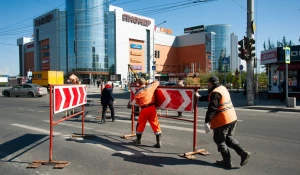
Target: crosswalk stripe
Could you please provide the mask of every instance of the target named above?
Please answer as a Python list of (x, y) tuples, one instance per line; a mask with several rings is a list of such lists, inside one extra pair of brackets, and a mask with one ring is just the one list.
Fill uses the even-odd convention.
[[(164, 125), (160, 125), (161, 128), (165, 128), (178, 130), (185, 131), (189, 131), (193, 132), (193, 129), (189, 128), (180, 127), (176, 126)], [(130, 123), (131, 123), (131, 121), (119, 120), (117, 120), (117, 122)], [(203, 130), (197, 129), (197, 132), (200, 133), (205, 133), (205, 131)], [(150, 126), (149, 122), (148, 124), (147, 122), (147, 126)]]
[[(27, 129), (37, 131), (42, 133), (49, 134), (50, 136), (50, 131), (48, 130), (43, 129), (35, 127), (30, 127), (32, 126), (25, 125), (14, 123), (15, 124), (11, 124), (11, 125)], [(61, 135), (62, 133), (57, 132), (53, 132), (53, 135)]]

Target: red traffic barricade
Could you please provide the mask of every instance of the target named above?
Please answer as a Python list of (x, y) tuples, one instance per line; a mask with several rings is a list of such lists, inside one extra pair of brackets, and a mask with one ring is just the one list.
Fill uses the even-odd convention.
[[(194, 154), (208, 155), (209, 153), (204, 149), (197, 149), (197, 118), (198, 112), (197, 99), (195, 95), (200, 87), (187, 87), (165, 86), (159, 86), (155, 92), (155, 98), (156, 108), (163, 110), (168, 110), (180, 112), (184, 112), (193, 113), (194, 119), (192, 120), (169, 116), (166, 112), (166, 115), (158, 114), (158, 117), (167, 118), (171, 119), (184, 121), (193, 123), (193, 147), (192, 151), (187, 153), (179, 154), (179, 156), (184, 157), (190, 159), (195, 159)], [(132, 106), (132, 111), (131, 116), (132, 114), (131, 130), (131, 134), (125, 135), (121, 137), (127, 139), (136, 135), (134, 129), (134, 115), (137, 111), (134, 111), (135, 102), (134, 97), (135, 92), (138, 90), (138, 86), (131, 86), (130, 99), (130, 103)]]
[[(34, 162), (27, 167), (28, 168), (36, 168), (40, 166), (41, 165), (53, 164), (55, 169), (61, 169), (71, 163), (67, 161), (54, 161), (52, 156), (53, 150), (53, 133), (54, 125), (59, 124), (59, 123), (64, 121), (75, 116), (82, 115), (82, 128), (81, 135), (72, 134), (73, 137), (79, 136), (84, 137), (84, 106), (87, 102), (87, 96), (86, 85), (75, 85), (71, 84), (73, 85), (50, 85), (49, 105), (50, 107), (50, 136), (49, 155), (49, 159), (48, 161), (40, 160), (32, 161)], [(59, 113), (62, 112), (73, 109), (81, 106), (81, 111), (80, 111), (56, 121), (53, 120), (54, 115)]]

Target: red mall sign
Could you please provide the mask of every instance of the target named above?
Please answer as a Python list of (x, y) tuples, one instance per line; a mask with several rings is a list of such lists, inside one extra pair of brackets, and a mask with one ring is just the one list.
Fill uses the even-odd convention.
[(68, 110), (82, 105), (86, 104), (87, 100), (86, 85), (74, 85), (70, 86), (54, 86), (53, 90), (54, 96), (54, 114)]

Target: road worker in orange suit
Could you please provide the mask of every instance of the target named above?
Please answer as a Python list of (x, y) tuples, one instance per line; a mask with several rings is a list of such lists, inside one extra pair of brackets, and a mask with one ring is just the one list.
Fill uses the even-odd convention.
[(162, 133), (161, 135), (161, 130), (156, 111), (154, 93), (156, 89), (159, 85), (159, 81), (154, 81), (153, 83), (149, 84), (146, 85), (146, 80), (143, 78), (138, 79), (138, 81), (139, 86), (141, 87), (136, 92), (134, 97), (135, 97), (136, 104), (140, 105), (141, 110), (139, 114), (138, 122), (136, 128), (137, 139), (133, 140), (133, 141), (136, 145), (140, 145), (142, 143), (141, 141), (142, 135), (146, 125), (146, 122), (149, 121), (150, 125), (156, 136), (156, 142), (157, 142), (154, 146), (154, 147), (159, 148), (162, 146), (161, 141)]
[(217, 160), (216, 163), (226, 169), (232, 169), (231, 156), (228, 147), (234, 149), (241, 158), (240, 166), (244, 166), (247, 163), (250, 157), (250, 153), (244, 149), (234, 137), (234, 133), (237, 123), (237, 116), (231, 100), (229, 92), (225, 87), (220, 84), (218, 77), (214, 76), (209, 78), (208, 83), (208, 88), (209, 96), (199, 97), (199, 101), (209, 101), (208, 109), (206, 113), (205, 124), (205, 130), (208, 134), (212, 129), (214, 134), (213, 137), (215, 143), (217, 144), (218, 150), (221, 154), (224, 160)]

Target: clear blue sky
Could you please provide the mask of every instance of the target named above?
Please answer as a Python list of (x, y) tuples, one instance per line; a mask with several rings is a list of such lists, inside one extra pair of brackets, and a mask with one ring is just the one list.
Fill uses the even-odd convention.
[[(146, 10), (152, 9), (150, 7), (177, 2), (188, 2), (188, 0), (124, 0), (116, 0), (110, 4), (124, 8), (124, 10), (153, 18), (159, 23), (166, 20), (167, 22), (164, 27), (172, 29), (174, 35), (182, 35), (184, 28), (198, 25), (227, 24), (232, 24), (232, 30), (240, 39), (245, 35), (246, 29), (246, 4), (247, 0), (216, 0), (212, 2), (202, 4), (198, 3), (193, 6), (163, 13), (146, 14)], [(16, 75), (19, 73), (18, 48), (16, 45), (16, 40), (21, 37), (30, 37), (33, 32), (32, 19), (37, 16), (41, 15), (57, 7), (63, 11), (65, 8), (65, 0), (28, 0), (24, 1), (18, 0), (1, 0), (0, 5), (0, 74)], [(256, 45), (258, 58), (260, 58), (260, 51), (263, 50), (263, 42), (269, 39), (276, 44), (277, 40), (281, 40), (284, 35), (287, 40), (291, 40), (297, 45), (299, 45), (300, 27), (300, 5), (299, 0), (290, 0), (286, 1), (278, 0), (255, 0), (255, 18), (257, 26), (256, 37)], [(132, 1), (131, 3), (121, 4), (128, 1)], [(148, 8), (143, 10), (135, 11), (142, 8)]]

